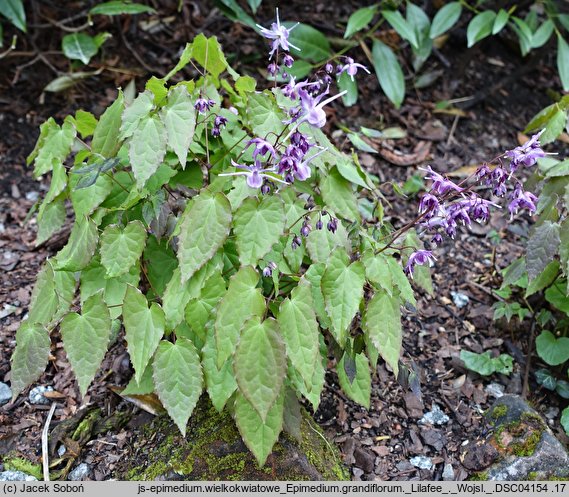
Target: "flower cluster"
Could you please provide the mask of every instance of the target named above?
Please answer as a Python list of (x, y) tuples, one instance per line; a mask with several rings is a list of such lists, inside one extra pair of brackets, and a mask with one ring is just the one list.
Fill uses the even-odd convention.
[[(512, 176), (520, 166), (529, 167), (535, 165), (538, 159), (546, 155), (539, 142), (540, 132), (520, 147), (507, 151), (496, 159), (497, 164), (492, 167), (486, 163), (479, 167), (473, 176), (476, 181), (467, 186), (469, 178), (458, 184), (436, 172), (429, 166), (422, 170), (427, 172), (426, 179), (432, 182), (430, 191), (423, 195), (419, 204), (419, 215), (417, 224), (431, 236), (430, 242), (436, 246), (442, 243), (445, 236), (454, 238), (460, 225), (470, 227), (472, 222), (485, 223), (489, 220), (492, 207), (501, 207), (496, 203), (483, 198), (473, 189), (477, 186), (487, 187), (495, 197), (507, 197), (507, 205), (511, 221), (521, 208), (527, 210), (530, 215), (536, 212), (537, 196), (524, 190), (521, 183)], [(431, 251), (419, 250), (410, 256), (405, 269), (408, 275), (412, 275), (415, 266), (431, 263), (434, 259)], [(506, 167), (502, 161), (503, 156), (510, 161)], [(514, 185), (508, 195), (508, 184)]]
[[(257, 24), (257, 26), (264, 37), (272, 40), (271, 46), (271, 50), (269, 54), (269, 64), (267, 68), (268, 74), (275, 78), (281, 71), (281, 75), (284, 79), (288, 76), (284, 68), (291, 68), (294, 62), (293, 57), (288, 53), (291, 47), (297, 50), (301, 50), (289, 41), (290, 32), (299, 24), (297, 23), (288, 29), (280, 23), (278, 8), (276, 10), (276, 22), (272, 23), (269, 29)], [(282, 54), (282, 60), (279, 59)], [(278, 66), (282, 63), (282, 67)]]

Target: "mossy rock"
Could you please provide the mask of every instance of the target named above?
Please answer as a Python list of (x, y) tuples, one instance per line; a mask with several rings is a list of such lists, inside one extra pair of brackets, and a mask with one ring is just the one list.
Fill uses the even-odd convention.
[(283, 433), (264, 466), (260, 467), (242, 440), (231, 416), (226, 412), (219, 414), (208, 401), (202, 398), (195, 409), (188, 425), (185, 439), (168, 417), (162, 416), (154, 419), (152, 423), (137, 431), (131, 441), (132, 446), (136, 447), (136, 453), (122, 460), (114, 474), (115, 478), (123, 480), (191, 480), (195, 481), (232, 480), (250, 481), (271, 480), (349, 480), (349, 474), (341, 462), (341, 457), (336, 447), (330, 443), (315, 422), (305, 413), (302, 420), (300, 442)]
[(505, 395), (497, 400), (486, 414), (486, 418), (492, 429), (488, 439), (482, 444), (473, 445), (469, 453), (465, 455), (464, 462), (484, 460), (479, 454), (492, 456), (493, 463), (482, 472), (475, 473), (468, 479), (475, 480), (540, 480), (563, 479), (569, 476), (569, 455), (566, 449), (554, 436), (541, 416), (520, 397), (512, 395)]

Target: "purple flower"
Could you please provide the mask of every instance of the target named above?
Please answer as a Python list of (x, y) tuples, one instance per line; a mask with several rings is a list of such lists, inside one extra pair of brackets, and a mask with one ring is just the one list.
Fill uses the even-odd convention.
[(262, 273), (264, 277), (271, 277), (273, 272), (273, 270), (277, 269), (277, 264), (271, 261), (267, 265), (263, 270)]
[(255, 159), (254, 163), (250, 165), (238, 164), (232, 158), (231, 163), (237, 168), (245, 170), (232, 173), (223, 173), (218, 176), (238, 176), (242, 175), (247, 177), (247, 184), (252, 188), (258, 188), (262, 187), (265, 178), (281, 182), (286, 184), (286, 182), (281, 180), (274, 176), (273, 176), (266, 173), (273, 172), (272, 168), (264, 168), (260, 160), (259, 159)]
[(511, 159), (510, 166), (510, 171), (513, 172), (520, 166), (530, 167), (534, 165), (538, 159), (546, 156), (545, 152), (540, 147), (539, 138), (545, 130), (542, 131), (532, 136), (532, 138), (522, 145), (512, 150), (506, 151), (505, 155)]
[(221, 133), (220, 128), (216, 126), (214, 126), (211, 131), (212, 136), (215, 137), (219, 137)]
[(303, 237), (308, 237), (312, 229), (311, 225), (309, 223), (308, 219), (305, 219), (305, 220), (301, 228), (300, 233)]
[(228, 119), (220, 115), (217, 115), (214, 120), (214, 126), (220, 128), (226, 126)]
[(271, 187), (268, 181), (265, 181), (261, 187), (261, 193), (264, 195), (266, 195), (270, 193), (271, 189)]
[(536, 205), (538, 198), (530, 192), (525, 192), (519, 182), (514, 189), (510, 197), (510, 201), (508, 207), (511, 215), (510, 220), (512, 220), (514, 215), (518, 212), (519, 209), (527, 209), (530, 215), (534, 214), (537, 209)]
[(302, 242), (301, 238), (297, 236), (295, 236), (292, 241), (291, 246), (293, 250), (295, 250), (299, 247), (301, 246)]
[(311, 96), (305, 89), (299, 89), (298, 92), (300, 98), (303, 115), (300, 122), (305, 121), (315, 127), (322, 128), (326, 122), (326, 114), (322, 107), (345, 94), (346, 90), (329, 98), (320, 103), (321, 98), (328, 93), (328, 89), (327, 89), (316, 97)]
[(432, 240), (431, 238), (431, 243), (438, 246), (439, 245), (443, 242), (443, 238), (441, 234), (438, 232), (434, 234)]
[(491, 173), (491, 171), (487, 163), (484, 163), (477, 169), (475, 175), (477, 180), (479, 181), (484, 178), (489, 176)]
[(267, 66), (267, 70), (269, 74), (269, 75), (274, 76), (276, 75), (278, 71), (278, 67), (276, 63), (272, 62)]
[(419, 250), (411, 254), (405, 267), (405, 273), (412, 277), (414, 269), (416, 265), (422, 265), (429, 264), (436, 260), (431, 251), (425, 250)]
[(283, 58), (283, 62), (284, 66), (289, 68), (292, 67), (292, 66), (294, 62), (294, 58), (289, 54), (285, 54)]
[(301, 181), (305, 180), (311, 176), (311, 170), (309, 164), (312, 160), (326, 151), (328, 149), (323, 149), (318, 152), (307, 159), (303, 161), (299, 161), (294, 164), (293, 169), (295, 177)]
[(280, 47), (285, 51), (288, 52), (291, 47), (297, 50), (301, 50), (289, 42), (290, 31), (296, 27), (298, 23), (289, 29), (286, 28), (280, 24), (279, 16), (277, 7), (276, 12), (276, 22), (273, 22), (270, 29), (265, 28), (257, 24), (257, 26), (260, 30), (261, 34), (272, 41), (272, 49), (269, 56), (272, 57), (275, 51)]
[(315, 227), (318, 230), (322, 230), (323, 226), (323, 223), (320, 217), (319, 220), (316, 222)]
[(496, 167), (490, 174), (486, 183), (493, 187), (493, 194), (500, 197), (505, 194), (507, 189), (505, 183), (508, 177), (508, 173), (501, 167)]
[(419, 214), (427, 213), (425, 217), (431, 217), (435, 215), (438, 210), (439, 206), (439, 202), (438, 198), (434, 195), (429, 193), (422, 196), (419, 206)]
[(444, 195), (450, 191), (462, 192), (463, 189), (447, 178), (434, 171), (430, 166), (427, 166), (426, 169), (420, 167), (419, 169), (430, 173), (424, 178), (433, 182), (431, 190), (441, 195)]
[(307, 136), (297, 131), (291, 135), (290, 140), (291, 144), (300, 149), (304, 154), (307, 153), (311, 145), (308, 141)]
[(255, 149), (253, 152), (253, 157), (254, 159), (259, 155), (263, 156), (268, 153), (274, 156), (275, 152), (273, 145), (266, 140), (261, 138), (256, 138), (249, 140), (246, 144), (245, 149), (251, 145), (255, 145)]
[(339, 69), (338, 74), (339, 75), (345, 72), (349, 75), (352, 80), (353, 81), (358, 69), (362, 69), (370, 75), (370, 72), (364, 65), (357, 63), (350, 57), (346, 57), (346, 64)]
[(327, 224), (327, 228), (330, 232), (335, 233), (337, 229), (338, 225), (338, 221), (336, 218), (332, 217), (331, 218)]
[(201, 97), (196, 100), (194, 107), (200, 114), (204, 114), (208, 111), (215, 105), (215, 101)]
[(331, 63), (327, 63), (325, 66), (325, 72), (329, 74), (332, 74), (334, 69), (332, 64)]

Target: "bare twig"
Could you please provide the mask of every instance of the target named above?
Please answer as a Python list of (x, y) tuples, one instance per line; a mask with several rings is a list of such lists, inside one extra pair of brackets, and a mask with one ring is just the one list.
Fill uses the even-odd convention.
[(48, 440), (49, 429), (51, 421), (57, 405), (57, 403), (53, 402), (47, 417), (46, 422), (42, 431), (41, 442), (42, 440), (42, 457), (43, 471), (44, 481), (50, 481), (49, 468)]

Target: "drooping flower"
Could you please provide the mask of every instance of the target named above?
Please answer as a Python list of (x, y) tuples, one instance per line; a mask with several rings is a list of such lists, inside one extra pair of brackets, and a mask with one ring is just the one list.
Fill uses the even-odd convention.
[(282, 181), (277, 177), (267, 173), (273, 172), (273, 168), (265, 168), (261, 162), (260, 159), (256, 158), (253, 164), (248, 165), (244, 164), (238, 164), (232, 158), (231, 162), (233, 166), (244, 170), (231, 173), (223, 173), (218, 176), (246, 176), (247, 185), (253, 188), (261, 188), (264, 183), (264, 177), (272, 181), (276, 181), (287, 184), (286, 181)]
[(521, 184), (518, 183), (510, 196), (510, 201), (508, 205), (508, 209), (511, 215), (510, 220), (514, 218), (512, 217), (517, 213), (519, 209), (527, 209), (530, 215), (534, 214), (537, 209), (536, 202), (537, 204), (538, 199), (535, 195), (530, 192), (524, 191)]
[(277, 269), (277, 265), (276, 263), (271, 261), (267, 265), (263, 270), (262, 273), (264, 277), (271, 277), (274, 270)]
[(249, 147), (250, 145), (254, 145), (255, 149), (253, 152), (253, 156), (254, 160), (258, 155), (263, 156), (268, 153), (275, 157), (276, 154), (275, 149), (271, 143), (266, 140), (262, 138), (257, 138), (252, 139), (247, 142), (245, 148)]
[(292, 66), (294, 62), (294, 58), (289, 54), (285, 54), (283, 58), (283, 62), (284, 66), (289, 68), (292, 67)]
[(323, 97), (328, 94), (328, 88), (314, 98), (310, 93), (303, 89), (299, 89), (298, 94), (301, 100), (302, 116), (300, 119), (301, 122), (305, 121), (315, 127), (322, 128), (326, 122), (326, 114), (322, 107), (345, 94), (347, 90), (337, 94), (321, 102), (320, 102)]
[(437, 213), (439, 206), (439, 199), (434, 195), (430, 193), (425, 193), (422, 197), (419, 204), (419, 214), (425, 214), (426, 218), (433, 217)]
[(427, 250), (418, 250), (410, 255), (410, 256), (405, 267), (405, 271), (408, 275), (412, 277), (415, 266), (418, 265), (432, 264), (432, 262), (436, 260), (431, 251)]
[(201, 97), (196, 100), (194, 107), (200, 114), (204, 114), (208, 111), (215, 105), (215, 101), (211, 99), (208, 99)]
[(513, 172), (520, 166), (530, 167), (534, 165), (538, 159), (546, 156), (546, 153), (542, 149), (539, 140), (539, 138), (545, 129), (540, 132), (532, 136), (531, 139), (522, 145), (511, 150), (505, 152), (506, 156), (511, 159), (510, 164), (510, 171)]
[(430, 166), (426, 166), (426, 168), (419, 168), (419, 169), (427, 172), (429, 174), (424, 178), (433, 182), (432, 187), (432, 191), (437, 193), (441, 195), (444, 195), (450, 191), (453, 190), (457, 192), (462, 192), (464, 189), (455, 184), (455, 183), (447, 178), (436, 172)]
[(340, 67), (338, 74), (341, 74), (345, 72), (349, 75), (352, 81), (354, 80), (354, 76), (357, 74), (358, 69), (362, 69), (370, 75), (370, 72), (364, 65), (357, 63), (350, 57), (345, 57), (346, 64)]
[(325, 152), (328, 149), (323, 149), (318, 152), (309, 158), (302, 161), (297, 161), (293, 166), (294, 176), (298, 179), (302, 181), (308, 179), (311, 175), (311, 170), (309, 166), (310, 162), (315, 158)]
[(270, 29), (265, 28), (257, 23), (257, 25), (262, 35), (272, 41), (272, 49), (270, 53), (270, 59), (279, 47), (287, 53), (291, 47), (297, 50), (301, 50), (299, 48), (289, 42), (290, 31), (292, 31), (298, 24), (298, 23), (288, 29), (280, 24), (278, 8), (276, 10), (276, 22), (272, 22)]

